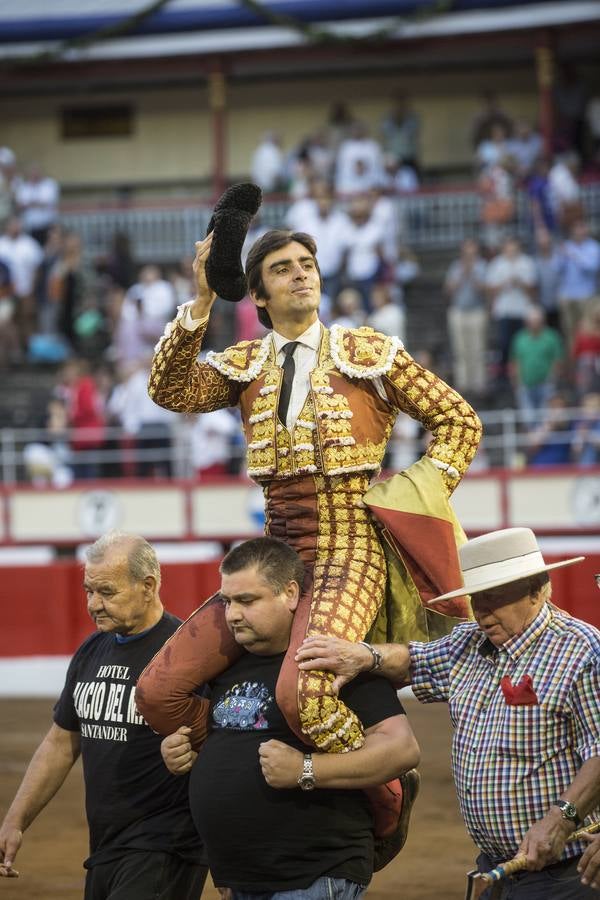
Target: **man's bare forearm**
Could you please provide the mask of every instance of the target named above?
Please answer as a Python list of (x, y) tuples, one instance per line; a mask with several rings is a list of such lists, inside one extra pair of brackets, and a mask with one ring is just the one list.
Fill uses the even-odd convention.
[[(361, 643), (353, 643), (339, 638), (316, 635), (306, 639), (297, 651), (296, 658), (300, 669), (307, 670), (314, 669), (335, 672), (334, 688), (338, 690), (345, 684), (362, 672), (371, 671), (374, 663), (374, 658), (367, 646)], [(398, 687), (410, 683), (410, 654), (407, 646), (402, 644), (380, 644), (374, 646), (381, 656), (382, 663), (375, 673), (385, 677)]]
[(418, 745), (405, 716), (398, 716), (381, 724), (387, 726), (367, 734), (363, 747), (350, 753), (340, 754), (313, 753), (313, 764), (317, 787), (332, 789), (360, 789), (378, 785), (396, 778), (401, 774), (418, 765), (420, 757)]

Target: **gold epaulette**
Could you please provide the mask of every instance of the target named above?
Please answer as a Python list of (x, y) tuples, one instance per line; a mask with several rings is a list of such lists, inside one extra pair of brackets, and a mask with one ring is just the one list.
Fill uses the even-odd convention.
[(272, 339), (270, 333), (261, 340), (247, 341), (242, 341), (230, 347), (219, 353), (212, 351), (207, 354), (206, 362), (228, 378), (236, 381), (249, 382), (255, 379), (260, 373), (272, 347)]
[(337, 325), (332, 325), (330, 332), (330, 348), (331, 356), (337, 368), (351, 378), (365, 378), (370, 379), (379, 377), (389, 372), (392, 366), (396, 354), (403, 349), (403, 344), (398, 337), (384, 335), (369, 327), (362, 327), (354, 329), (347, 329)]

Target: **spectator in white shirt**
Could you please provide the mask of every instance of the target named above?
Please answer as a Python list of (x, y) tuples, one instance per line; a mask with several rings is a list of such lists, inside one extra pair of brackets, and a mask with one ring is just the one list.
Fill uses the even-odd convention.
[(347, 285), (355, 288), (362, 296), (364, 309), (367, 313), (371, 311), (370, 302), (371, 287), (382, 277), (386, 261), (385, 256), (385, 232), (379, 221), (372, 216), (371, 204), (368, 197), (361, 196), (353, 199), (350, 209), (351, 225), (345, 236), (345, 268), (344, 275)]
[(283, 189), (285, 158), (281, 146), (281, 136), (275, 132), (270, 131), (265, 134), (254, 152), (251, 167), (251, 175), (252, 181), (260, 186), (265, 193), (273, 193)]
[(340, 289), (344, 255), (352, 226), (349, 216), (335, 204), (332, 192), (326, 183), (319, 181), (314, 184), (312, 199), (302, 202), (302, 227), (291, 223), (298, 222), (300, 210), (294, 211), (290, 208), (286, 222), (291, 230), (307, 232), (316, 240), (318, 249), (317, 254), (322, 281), (321, 317), (327, 319), (332, 304)]
[(0, 258), (9, 269), (14, 301), (13, 308), (15, 321), (23, 349), (25, 349), (29, 338), (36, 326), (36, 314), (34, 292), (35, 276), (43, 258), (43, 250), (37, 241), (23, 232), (21, 220), (14, 215), (8, 219), (4, 232), (0, 238)]
[(38, 163), (32, 163), (29, 168), (26, 177), (18, 182), (15, 189), (15, 200), (17, 209), (22, 217), (24, 230), (28, 232), (41, 246), (45, 245), (48, 229), (58, 222), (60, 190), (58, 183), (55, 179), (45, 175)]
[(491, 314), (497, 325), (497, 345), (500, 357), (500, 377), (506, 377), (511, 341), (516, 332), (522, 328), (532, 305), (532, 298), (536, 283), (536, 272), (533, 260), (522, 252), (520, 242), (514, 236), (509, 236), (504, 241), (501, 252), (487, 266), (486, 283), (492, 305)]
[(139, 281), (128, 290), (123, 299), (118, 320), (113, 348), (113, 359), (121, 364), (128, 363), (147, 358), (164, 329), (165, 325), (175, 313), (176, 299), (173, 285), (161, 277), (159, 267), (152, 265), (146, 265), (140, 270)]
[(197, 476), (201, 479), (216, 476), (223, 476), (229, 473), (234, 447), (234, 443), (239, 432), (239, 417), (236, 411), (231, 409), (219, 409), (196, 417), (191, 430), (191, 452), (192, 462)]
[(351, 135), (341, 143), (338, 152), (335, 179), (335, 190), (340, 195), (362, 193), (382, 183), (384, 177), (383, 154), (381, 147), (377, 141), (370, 137), (367, 128), (361, 123), (356, 122), (352, 127)]

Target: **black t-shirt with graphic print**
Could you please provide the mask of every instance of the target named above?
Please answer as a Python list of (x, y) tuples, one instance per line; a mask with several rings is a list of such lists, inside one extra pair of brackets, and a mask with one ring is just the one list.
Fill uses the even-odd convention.
[(144, 634), (119, 642), (114, 634), (95, 632), (78, 648), (70, 664), (64, 689), (54, 709), (54, 722), (63, 729), (80, 732), (86, 799), (86, 809), (90, 835), (90, 855), (85, 864), (86, 868), (118, 858), (131, 849), (170, 852), (196, 864), (203, 861), (202, 846), (190, 815), (188, 796), (188, 776), (172, 776), (166, 768), (160, 753), (161, 736), (152, 731), (135, 707), (134, 696), (137, 679), (147, 664), (181, 623), (177, 618), (165, 612), (160, 621)]
[[(373, 848), (372, 818), (364, 791), (358, 790), (317, 789), (310, 791), (271, 788), (264, 779), (259, 765), (259, 744), (274, 738), (305, 752), (306, 748), (290, 730), (275, 701), (275, 688), (284, 655), (258, 656), (248, 653), (211, 683), (211, 731), (191, 772), (190, 803), (193, 817), (207, 850), (210, 870), (215, 884), (249, 892), (278, 891), (306, 888), (319, 877), (327, 875), (366, 885), (372, 876)], [(393, 688), (385, 679), (363, 674), (341, 690), (342, 700), (358, 714), (366, 728), (404, 712)]]

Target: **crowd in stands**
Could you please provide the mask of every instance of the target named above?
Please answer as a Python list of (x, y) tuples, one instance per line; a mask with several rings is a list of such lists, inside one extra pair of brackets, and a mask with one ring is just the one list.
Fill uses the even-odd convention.
[[(584, 157), (591, 172), (598, 158), (600, 101), (582, 106), (567, 92), (553, 158), (548, 160), (540, 134), (527, 121), (511, 119), (493, 94), (486, 94), (471, 127), (474, 178), (482, 198), (480, 230), (461, 244), (437, 290), (447, 303), (447, 342), (444, 359), (431, 358), (427, 341), (408, 349), (425, 365), (443, 373), (481, 410), (506, 400), (520, 410), (528, 464), (600, 464), (600, 244), (590, 232), (581, 199), (580, 164)], [(59, 186), (35, 164), (21, 175), (13, 152), (0, 147), (0, 367), (49, 365), (56, 374), (44, 421), (33, 423), (47, 429), (48, 440), (27, 446), (24, 461), (34, 483), (66, 484), (74, 478), (189, 475), (191, 467), (202, 478), (241, 471), (241, 438), (235, 411), (186, 418), (161, 410), (148, 397), (146, 387), (153, 347), (179, 304), (193, 296), (192, 257), (165, 268), (137, 260), (126, 234), (117, 232), (105, 256), (91, 260), (78, 234), (65, 229), (59, 219)], [(286, 192), (290, 198), (279, 226), (314, 235), (323, 280), (322, 321), (351, 328), (366, 325), (404, 340), (411, 316), (410, 293), (422, 274), (423, 262), (411, 247), (398, 196), (417, 189), (423, 176), (419, 148), (420, 119), (406, 96), (398, 95), (374, 138), (341, 102), (334, 107), (326, 123), (286, 157), (276, 132), (267, 133), (252, 158), (250, 176), (268, 194)], [(233, 342), (264, 335), (249, 298), (238, 304), (216, 303), (204, 349), (220, 349)], [(398, 469), (418, 456), (427, 437), (401, 418), (387, 464)], [(526, 197), (530, 228), (526, 240), (514, 233), (517, 188)], [(248, 236), (246, 248), (267, 229), (259, 213)], [(581, 409), (575, 420), (569, 409)]]

